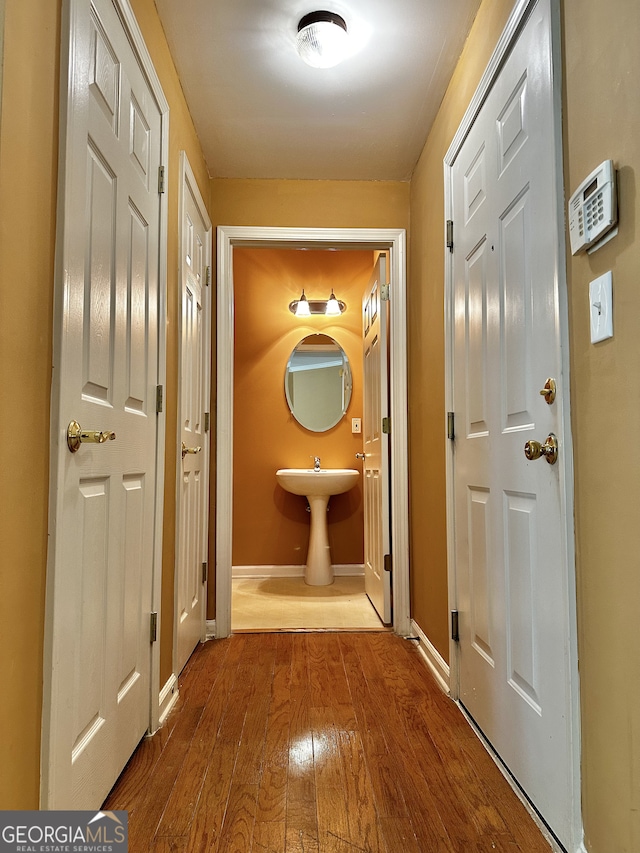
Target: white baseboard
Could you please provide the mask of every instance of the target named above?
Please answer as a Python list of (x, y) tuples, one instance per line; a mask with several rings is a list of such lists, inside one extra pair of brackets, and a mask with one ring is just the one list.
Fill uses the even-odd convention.
[(159, 724), (161, 726), (176, 702), (179, 696), (178, 683), (178, 679), (173, 673), (160, 691), (159, 700)]
[[(232, 566), (232, 578), (278, 578), (303, 577), (305, 565), (262, 565), (258, 566)], [(364, 576), (364, 565), (360, 564), (338, 564), (333, 566), (334, 575), (343, 577), (350, 576)]]
[(216, 638), (216, 623), (215, 619), (211, 620), (206, 620), (206, 641)]
[(449, 666), (415, 621), (411, 620), (412, 633), (419, 638), (418, 649), (442, 690), (448, 695), (450, 694), (450, 670)]

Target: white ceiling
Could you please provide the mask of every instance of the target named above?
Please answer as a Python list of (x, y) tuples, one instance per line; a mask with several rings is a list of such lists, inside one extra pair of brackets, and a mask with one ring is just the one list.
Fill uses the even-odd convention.
[[(409, 180), (481, 0), (320, 0), (316, 5), (310, 0), (155, 0), (212, 177), (365, 180)], [(295, 50), (297, 23), (303, 15), (318, 8), (342, 15), (355, 45), (353, 55), (334, 69), (314, 69), (301, 62)]]

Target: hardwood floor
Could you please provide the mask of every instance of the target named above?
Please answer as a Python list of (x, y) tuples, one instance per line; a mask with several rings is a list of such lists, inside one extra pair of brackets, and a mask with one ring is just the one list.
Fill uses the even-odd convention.
[(239, 634), (198, 647), (180, 678), (180, 699), (160, 732), (142, 742), (105, 803), (104, 809), (129, 811), (129, 850), (133, 853), (427, 853), (548, 853), (551, 849), (453, 702), (439, 690), (412, 643), (389, 633)]

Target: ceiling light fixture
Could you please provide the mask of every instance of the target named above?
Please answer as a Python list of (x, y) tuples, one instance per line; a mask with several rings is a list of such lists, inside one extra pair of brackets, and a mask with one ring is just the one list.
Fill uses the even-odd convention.
[(305, 317), (313, 315), (340, 316), (346, 309), (346, 303), (336, 298), (332, 288), (329, 300), (308, 300), (303, 289), (301, 296), (298, 300), (293, 300), (289, 305), (289, 310), (298, 317)]
[(348, 46), (348, 39), (346, 22), (340, 15), (327, 11), (316, 11), (305, 15), (298, 23), (297, 47), (298, 53), (305, 63), (313, 67), (320, 68), (327, 68), (335, 66), (345, 58)]

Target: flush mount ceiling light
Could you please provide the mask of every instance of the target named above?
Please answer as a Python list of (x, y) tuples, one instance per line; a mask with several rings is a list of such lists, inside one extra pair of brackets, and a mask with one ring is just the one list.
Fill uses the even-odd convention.
[(298, 23), (297, 49), (300, 56), (309, 66), (320, 68), (327, 68), (335, 66), (345, 58), (348, 46), (348, 40), (346, 22), (342, 17), (335, 13), (327, 11), (316, 11), (305, 15)]
[(301, 296), (298, 300), (293, 300), (289, 305), (289, 310), (298, 317), (305, 317), (313, 315), (340, 316), (346, 309), (346, 305), (343, 301), (336, 299), (333, 289), (328, 300), (308, 300), (303, 289)]

